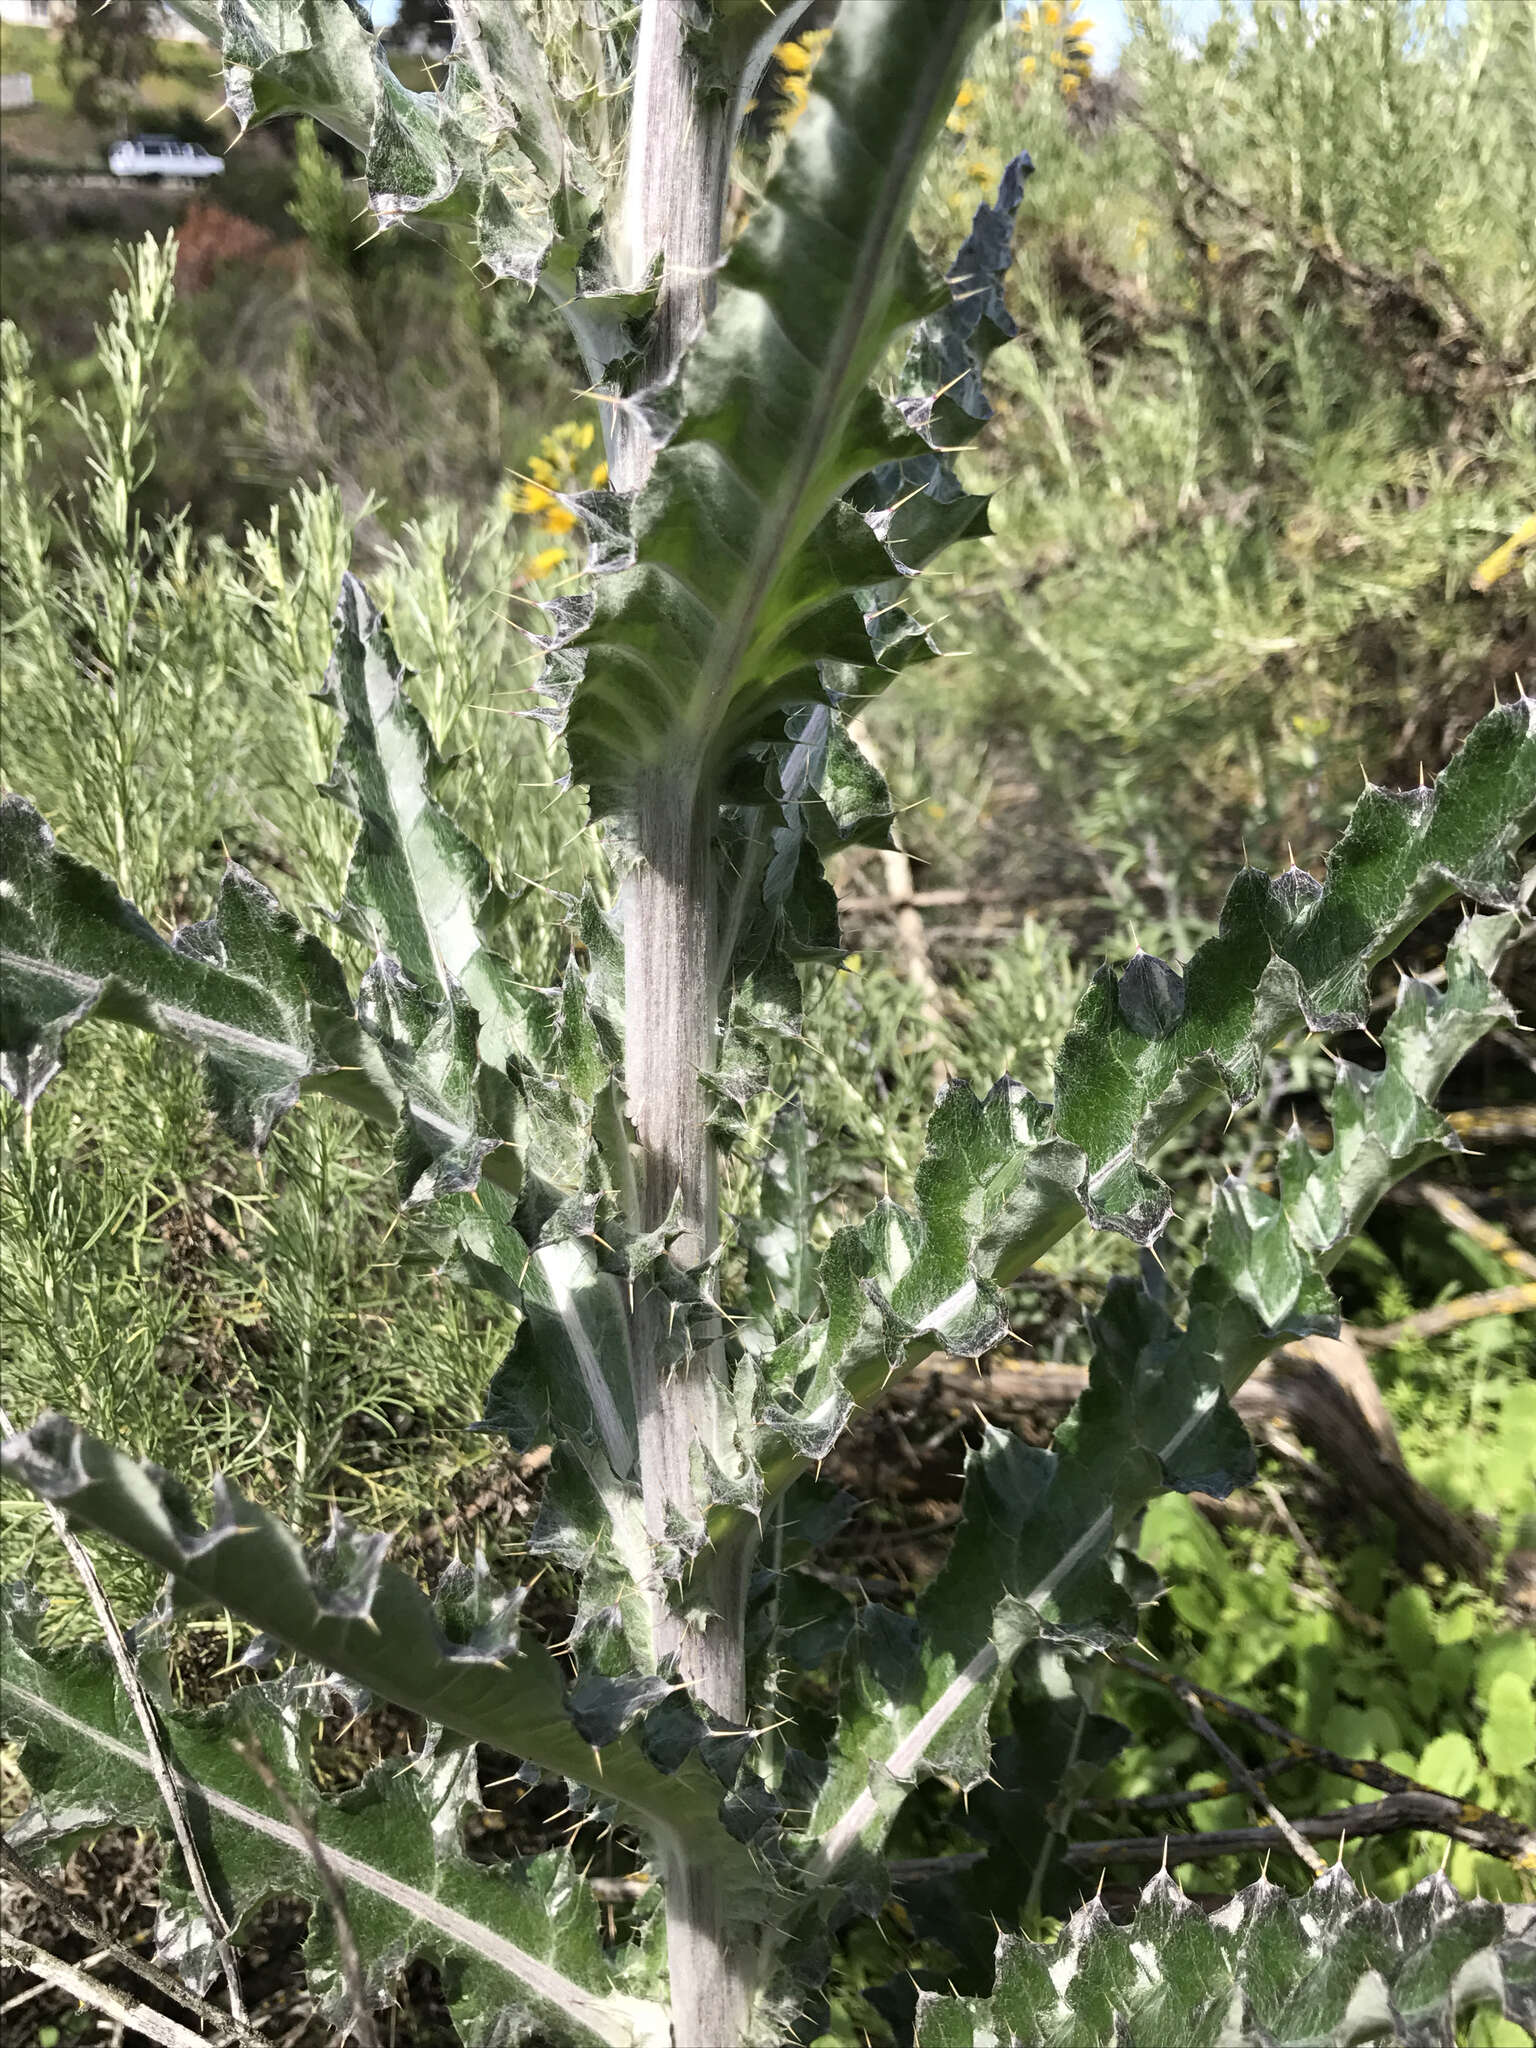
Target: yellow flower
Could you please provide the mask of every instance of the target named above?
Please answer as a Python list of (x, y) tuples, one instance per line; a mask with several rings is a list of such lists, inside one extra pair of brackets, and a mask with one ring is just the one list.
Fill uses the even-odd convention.
[(606, 485), (609, 479), (609, 465), (605, 459), (596, 464), (591, 473), (590, 482), (591, 488), (600, 488)]
[(1208, 262), (1214, 264), (1219, 261), (1222, 253), (1220, 245), (1214, 241), (1208, 241), (1205, 245), (1205, 254)]
[(524, 482), (508, 494), (511, 510), (524, 515), (539, 515), (555, 503), (552, 492), (539, 483)]
[(989, 184), (992, 179), (992, 173), (990, 168), (986, 163), (979, 161), (974, 161), (967, 166), (967, 174), (973, 179), (982, 184)]
[(1033, 76), (1037, 69), (1037, 59), (1032, 55), (1027, 55), (1021, 60), (1020, 69), (1022, 74), (1026, 77)]
[(1536, 543), (1536, 514), (1528, 519), (1498, 548), (1481, 562), (1472, 574), (1471, 581), (1474, 589), (1485, 590), (1508, 573), (1520, 552)]
[(806, 31), (794, 40), (777, 45), (774, 52), (780, 67), (780, 89), (788, 104), (777, 125), (783, 133), (794, 127), (808, 103), (810, 76), (816, 62), (830, 37), (831, 30)]
[(1042, 9), (1042, 17), (1045, 24), (1050, 27), (1056, 27), (1061, 22), (1061, 7), (1056, 4), (1056, 0), (1045, 0)]
[(558, 502), (552, 504), (542, 515), (540, 523), (544, 531), (556, 535), (569, 534), (578, 524), (578, 515), (567, 506)]
[(533, 557), (529, 564), (529, 574), (536, 579), (542, 578), (566, 559), (566, 550), (557, 545), (545, 548)]
[(844, 958), (843, 965), (847, 971), (855, 973), (860, 972), (862, 965), (862, 957), (859, 952), (848, 953)]
[(595, 424), (590, 421), (583, 422), (574, 438), (574, 445), (583, 452), (591, 448), (595, 434)]
[[(552, 462), (542, 456), (532, 456), (529, 460), (529, 470), (531, 475), (538, 483), (553, 487), (557, 481), (556, 471)], [(553, 437), (547, 435), (543, 445), (549, 446)]]
[(973, 103), (975, 96), (973, 84), (968, 80), (964, 80), (961, 84), (954, 103), (955, 109), (962, 110)]
[(1064, 96), (1069, 97), (1078, 91), (1082, 82), (1081, 78), (1074, 73), (1069, 72), (1060, 80), (1060, 89)]

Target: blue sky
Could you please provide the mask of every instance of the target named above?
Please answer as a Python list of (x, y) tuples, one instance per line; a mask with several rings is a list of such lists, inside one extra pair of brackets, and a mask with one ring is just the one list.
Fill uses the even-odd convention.
[[(1097, 69), (1110, 70), (1119, 51), (1129, 37), (1124, 0), (1083, 0), (1081, 11), (1096, 24), (1091, 38)], [(1217, 0), (1171, 0), (1169, 11), (1186, 32), (1201, 36), (1218, 14)]]

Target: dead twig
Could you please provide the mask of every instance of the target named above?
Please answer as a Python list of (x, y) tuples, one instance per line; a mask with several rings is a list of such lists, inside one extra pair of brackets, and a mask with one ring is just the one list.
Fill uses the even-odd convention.
[(1449, 1114), (1447, 1121), (1463, 1142), (1474, 1147), (1480, 1144), (1517, 1144), (1536, 1140), (1536, 1104), (1516, 1104), (1454, 1111)]
[[(1225, 1797), (1242, 1788), (1230, 1779), (1219, 1779), (1208, 1785), (1139, 1795), (1110, 1796), (1080, 1799), (1079, 1808), (1089, 1812), (1152, 1813), (1179, 1810)], [(1249, 1776), (1257, 1783), (1262, 1784), (1307, 1762), (1308, 1758), (1288, 1755), (1249, 1769)]]
[(90, 1966), (107, 1959), (132, 1972), (198, 2017), (204, 2030), (204, 2039), (215, 2044), (240, 2043), (243, 2048), (270, 2048), (263, 2035), (208, 2002), (170, 1970), (137, 1952), (89, 1918), (59, 1886), (25, 1862), (9, 1843), (0, 1836), (0, 1873), (29, 1890), (55, 1915), (84, 1940), (102, 1947), (88, 1961)]
[[(1469, 1812), (1481, 1813), (1453, 1796), (1427, 1791), (1391, 1793), (1380, 1800), (1290, 1821), (1287, 1830), (1305, 1839), (1328, 1842), (1415, 1830), (1436, 1833), (1515, 1863), (1536, 1853), (1536, 1832), (1524, 1831), (1522, 1848), (1464, 1818)], [(1077, 1869), (1127, 1862), (1176, 1864), (1247, 1852), (1270, 1852), (1276, 1845), (1276, 1828), (1261, 1826), (1178, 1834), (1128, 1837), (1070, 1844), (1063, 1859)], [(1484, 1816), (1509, 1830), (1518, 1826), (1503, 1816)], [(1305, 1859), (1315, 1868), (1319, 1860), (1309, 1849)]]
[(352, 2031), (361, 2048), (379, 2048), (360, 1956), (348, 1917), (344, 1890), (309, 1820), (280, 1783), (257, 1742), (235, 1742), (236, 1752), (248, 1763), (302, 1837), (313, 1862), (330, 1906), (341, 1963), (353, 2012)]
[(205, 2037), (112, 1986), (97, 1981), (82, 1968), (59, 1960), (32, 1943), (0, 1931), (0, 1958), (9, 1965), (25, 1971), (73, 1997), (78, 2003), (103, 2014), (124, 2030), (130, 2030), (164, 2048), (208, 2048)]
[(1295, 1855), (1317, 1876), (1323, 1874), (1324, 1863), (1282, 1812), (1273, 1803), (1254, 1774), (1240, 1757), (1215, 1731), (1202, 1709), (1198, 1695), (1189, 1683), (1181, 1680), (1174, 1687), (1195, 1730), (1226, 1766), (1230, 1775), (1249, 1800), (1266, 1814), (1272, 1826), (1279, 1831)]
[[(945, 1027), (943, 993), (933, 969), (923, 917), (913, 901), (916, 894), (913, 866), (905, 851), (892, 847), (879, 852), (887, 898), (896, 924), (897, 944), (906, 978), (920, 992), (922, 1016), (929, 1029), (927, 1049), (931, 1055), (931, 1073), (935, 1091), (943, 1089), (950, 1077), (950, 1069), (939, 1048)], [(878, 772), (883, 772), (880, 757), (862, 720), (854, 721), (850, 734)]]
[(1447, 1226), (1472, 1240), (1478, 1246), (1527, 1279), (1536, 1279), (1536, 1256), (1525, 1250), (1502, 1228), (1480, 1216), (1453, 1192), (1431, 1183), (1422, 1183), (1417, 1189), (1419, 1197)]
[[(51, 1502), (44, 1503), (60, 1540), (84, 1586), (104, 1634), (121, 1683), (144, 1735), (150, 1768), (183, 1859), (191, 1888), (211, 1931), (223, 1973), (230, 2010), (235, 2020), (244, 2021), (247, 2015), (227, 1923), (208, 1879), (154, 1707), (88, 1553), (70, 1530), (63, 1512)], [(15, 1432), (8, 1414), (0, 1407), (0, 1435), (9, 1438)]]
[(1355, 1327), (1353, 1334), (1362, 1345), (1372, 1349), (1385, 1349), (1404, 1342), (1438, 1335), (1476, 1320), (1492, 1316), (1509, 1316), (1536, 1312), (1536, 1281), (1530, 1281), (1472, 1294), (1421, 1311), (1393, 1323), (1375, 1328)]
[[(1390, 1827), (1380, 1821), (1346, 1832), (1379, 1833), (1410, 1826), (1440, 1833), (1523, 1868), (1536, 1861), (1536, 1828), (1421, 1784), (1385, 1765), (1368, 1759), (1351, 1759), (1296, 1734), (1261, 1713), (1210, 1688), (1166, 1672), (1128, 1653), (1110, 1652), (1110, 1662), (1181, 1696), (1190, 1691), (1205, 1705), (1278, 1743), (1294, 1761), (1309, 1761), (1333, 1775), (1366, 1784), (1388, 1795), (1401, 1795), (1393, 1814), (1407, 1812), (1410, 1797), (1421, 1802), (1413, 1811), (1435, 1815), (1431, 1818), (1393, 1821)], [(1328, 1832), (1316, 1833), (1321, 1821), (1294, 1823), (1300, 1833), (1328, 1840)], [(1384, 1802), (1347, 1810), (1361, 1816), (1381, 1811)], [(1237, 1831), (1273, 1843), (1274, 1830)], [(1339, 1833), (1338, 1816), (1321, 1817), (1332, 1824), (1332, 1837)]]
[(904, 895), (888, 892), (881, 895), (839, 895), (839, 909), (850, 914), (892, 913), (903, 909), (954, 908), (975, 905), (1003, 905), (1020, 903), (1024, 900), (1017, 890), (972, 890), (957, 888), (937, 888), (925, 890), (914, 890)]

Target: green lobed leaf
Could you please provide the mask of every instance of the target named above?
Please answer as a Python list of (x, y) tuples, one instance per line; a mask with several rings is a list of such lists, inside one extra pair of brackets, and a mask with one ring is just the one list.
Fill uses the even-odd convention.
[(1160, 2048), (1175, 2039), (1191, 2048), (1345, 2048), (1356, 2042), (1389, 2038), (1408, 2048), (1436, 2048), (1452, 2038), (1457, 2016), (1489, 2007), (1527, 2028), (1536, 2020), (1536, 1908), (1463, 1901), (1441, 1875), (1431, 1876), (1394, 1903), (1362, 1898), (1342, 1865), (1333, 1865), (1298, 1899), (1261, 1880), (1209, 1916), (1184, 1896), (1166, 1871), (1148, 1882), (1129, 1925), (1116, 1926), (1097, 1899), (1080, 1907), (1051, 1945), (1003, 1934), (997, 1949), (995, 1988), (990, 1998), (919, 1995), (916, 2048), (1002, 2048), (1011, 2041), (1037, 2048)]
[(23, 798), (7, 795), (0, 809), (0, 1081), (29, 1108), (62, 1066), (67, 1033), (88, 1015), (126, 1022), (189, 1042), (202, 1054), (211, 1102), (220, 1120), (240, 1141), (259, 1149), (306, 1083), (388, 1115), (383, 1074), (357, 1021), (338, 962), (252, 875), (234, 863), (227, 865), (214, 918), (180, 930), (171, 944), (162, 939), (105, 877), (60, 848), (45, 821)]
[(533, 1248), (518, 1233), (507, 1197), (489, 1187), (461, 1207), (458, 1223), (460, 1257), (471, 1280), (523, 1312), (516, 1339), (488, 1387), (480, 1429), (503, 1435), (520, 1453), (549, 1444), (555, 1452), (529, 1548), (582, 1575), (572, 1642), (607, 1669), (611, 1636), (628, 1664), (645, 1670), (655, 1662), (649, 1589), (655, 1573), (639, 1489), (626, 1283), (602, 1266), (590, 1214), (556, 1219)]
[(857, 592), (889, 580), (895, 568), (884, 545), (842, 494), (876, 463), (921, 450), (921, 442), (868, 386), (881, 355), (900, 328), (941, 304), (903, 225), (927, 144), (951, 100), (968, 40), (987, 11), (982, 0), (889, 0), (888, 6), (848, 10), (816, 71), (810, 99), (768, 193), (735, 245), (722, 273), (717, 305), (682, 369), (672, 430), (632, 511), (633, 561), (595, 576), (590, 604), (557, 639), (545, 683), (562, 710), (574, 775), (589, 787), (594, 814), (628, 811), (649, 777), (692, 787), (714, 784), (733, 755), (796, 704), (820, 702), (819, 661), (869, 662), (872, 642)]
[(776, 1115), (758, 1181), (758, 1213), (741, 1226), (746, 1248), (746, 1293), (751, 1316), (738, 1333), (747, 1346), (768, 1349), (787, 1329), (801, 1327), (817, 1310), (819, 1295), (811, 1230), (815, 1206), (811, 1161), (814, 1141), (801, 1104), (793, 1100)]
[[(1373, 790), (1331, 856), (1323, 885), (1295, 871), (1276, 880), (1250, 868), (1233, 883), (1217, 936), (1198, 949), (1182, 978), (1183, 1007), (1168, 1039), (1147, 1038), (1126, 1019), (1156, 1030), (1178, 1001), (1165, 974), (1136, 969), (1126, 1009), (1107, 967), (1086, 993), (1058, 1062), (1055, 1108), (1005, 1079), (981, 1102), (964, 1083), (952, 1083), (935, 1110), (910, 1212), (883, 1204), (862, 1227), (837, 1233), (822, 1261), (823, 1313), (763, 1362), (760, 1455), (770, 1496), (826, 1452), (853, 1406), (870, 1403), (896, 1373), (939, 1347), (974, 1354), (996, 1340), (1001, 1314), (998, 1290), (1087, 1214), (1096, 1225), (1153, 1238), (1167, 1220), (1169, 1196), (1140, 1158), (1216, 1095), (1252, 1096), (1268, 1049), (1300, 1021), (1329, 1030), (1365, 1021), (1368, 970), (1418, 917), (1451, 893), (1502, 906), (1518, 899), (1517, 851), (1536, 823), (1536, 700), (1523, 699), (1488, 713), (1432, 787), (1400, 797)], [(1402, 1091), (1433, 1094), (1408, 1054), (1408, 1012), (1398, 1026), (1398, 1076), (1372, 1102), (1388, 1156), (1407, 1158)], [(1300, 1250), (1325, 1257), (1321, 1225), (1302, 1221), (1306, 1204), (1353, 1197), (1293, 1151), (1288, 1156)], [(1215, 1248), (1228, 1229), (1262, 1221), (1263, 1201), (1228, 1190), (1221, 1199)], [(1370, 1088), (1356, 1074), (1338, 1104), (1348, 1158), (1355, 1157), (1349, 1122)], [(1438, 1008), (1431, 1047), (1487, 1025)], [(1375, 1150), (1361, 1157), (1362, 1194), (1381, 1166)], [(1261, 1285), (1262, 1259), (1248, 1264), (1250, 1286)], [(1429, 1113), (1417, 1143), (1439, 1126)]]
[[(413, 1958), (429, 1958), (440, 1970), (456, 2030), (467, 2048), (536, 2034), (581, 2048), (660, 2048), (670, 2036), (665, 2008), (642, 1996), (601, 1949), (599, 1907), (564, 1853), (496, 1866), (473, 1862), (463, 1849), (462, 1822), (480, 1804), (474, 1747), (432, 1729), (415, 1756), (387, 1759), (340, 1800), (321, 1797), (313, 1771), (314, 1740), (330, 1687), (320, 1675), (296, 1666), (276, 1679), (243, 1686), (215, 1709), (190, 1713), (158, 1700), (159, 1726), (220, 1905), (237, 1933), (275, 1894), (298, 1898), (312, 1908), (305, 1977), (323, 2018), (343, 2026), (350, 2006), (324, 1890), (303, 1835), (236, 1745), (257, 1750), (311, 1826), (340, 1882), (371, 1999), (380, 2004)], [(172, 1842), (139, 1725), (104, 1649), (41, 1652), (35, 1638), (37, 1613), (22, 1587), (0, 1595), (0, 1710), (7, 1739), (22, 1744), (33, 1804), (6, 1836), (19, 1851), (65, 1855), (73, 1844), (117, 1825), (153, 1829)], [(160, 1955), (205, 1989), (214, 1951), (175, 1863), (162, 1880)], [(473, 1603), (473, 1572), (456, 1565), (445, 1575), (438, 1612)]]
[(1439, 902), (1456, 893), (1477, 904), (1508, 908), (1516, 901), (1518, 847), (1536, 824), (1536, 700), (1522, 698), (1485, 716), (1432, 786), (1402, 793), (1367, 788), (1329, 859), (1322, 884), (1295, 868), (1276, 879), (1247, 868), (1229, 890), (1216, 936), (1197, 949), (1176, 988), (1166, 972), (1154, 980), (1145, 965), (1121, 977), (1103, 967), (1087, 991), (1057, 1061), (1054, 1129), (1083, 1151), (1089, 1167), (1082, 1203), (1094, 1222), (1148, 1243), (1167, 1221), (1169, 1193), (1142, 1162), (1206, 1099), (1219, 1090), (1238, 1102), (1253, 1096), (1268, 1048), (1297, 1021), (1325, 1034), (1360, 1024), (1368, 1008), (1368, 970)]
[(179, 1599), (219, 1604), (296, 1653), (464, 1736), (511, 1752), (611, 1799), (665, 1860), (678, 1851), (744, 1916), (761, 1909), (767, 1877), (733, 1828), (741, 1825), (727, 1801), (741, 1758), (742, 1742), (721, 1740), (676, 1688), (657, 1678), (600, 1681), (609, 1689), (598, 1703), (580, 1686), (568, 1693), (561, 1666), (543, 1645), (516, 1626), (520, 1595), (499, 1600), (466, 1644), (448, 1640), (429, 1602), (412, 1580), (384, 1564), (385, 1537), (359, 1535), (338, 1516), (326, 1546), (309, 1558), (291, 1533), (218, 1479), (211, 1526), (199, 1527), (178, 1484), (154, 1468), (140, 1466), (51, 1414), (3, 1446), (4, 1473), (59, 1506), (74, 1524), (109, 1534), (173, 1576)]
[(1336, 1326), (1335, 1306), (1322, 1276), (1389, 1187), (1456, 1139), (1428, 1102), (1472, 1043), (1511, 1014), (1489, 976), (1521, 928), (1514, 914), (1467, 919), (1448, 951), (1445, 990), (1405, 980), (1383, 1038), (1386, 1066), (1378, 1075), (1344, 1067), (1336, 1093), (1337, 1140), (1325, 1153), (1293, 1136), (1275, 1197), (1229, 1182), (1218, 1194), (1204, 1260), (1193, 1277), (1183, 1326), (1139, 1285), (1116, 1279), (1088, 1324), (1092, 1348), (1089, 1385), (1046, 1451), (992, 1429), (969, 1459), (961, 1522), (945, 1567), (925, 1591), (910, 1625), (871, 1608), (851, 1642), (842, 1723), (810, 1831), (817, 1869), (829, 1870), (858, 1843), (875, 1847), (906, 1784), (935, 1770), (972, 1785), (986, 1773), (990, 1709), (1013, 1657), (1038, 1635), (1083, 1649), (1134, 1630), (1134, 1603), (1110, 1566), (1113, 1538), (1162, 1489), (1225, 1494), (1252, 1477), (1253, 1451), (1229, 1398), (1268, 1353), (1289, 1337)]

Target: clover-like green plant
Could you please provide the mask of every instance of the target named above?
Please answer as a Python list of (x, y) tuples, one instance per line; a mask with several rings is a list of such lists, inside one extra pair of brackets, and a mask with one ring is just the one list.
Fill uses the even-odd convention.
[[(884, 1201), (812, 1258), (806, 1132), (794, 1108), (777, 1120), (738, 1299), (722, 1260), (718, 1162), (798, 1016), (801, 977), (839, 952), (826, 851), (889, 832), (890, 796), (848, 732), (858, 706), (934, 649), (903, 597), (941, 547), (987, 529), (952, 460), (987, 420), (984, 362), (1013, 332), (1002, 291), (1028, 159), (1017, 159), (943, 278), (921, 261), (905, 227), (918, 179), (991, 0), (893, 0), (845, 6), (773, 177), (724, 247), (732, 145), (771, 49), (804, 11), (750, 0), (453, 0), (455, 55), (440, 91), (407, 92), (346, 0), (223, 0), (216, 14), (231, 104), (244, 119), (302, 107), (362, 148), (375, 210), (461, 221), (493, 274), (540, 287), (564, 308), (605, 406), (612, 482), (568, 500), (588, 538), (584, 581), (547, 605), (542, 699), (624, 879), (618, 918), (584, 900), (558, 987), (532, 987), (497, 945), (493, 871), (441, 804), (435, 747), (378, 611), (348, 578), (325, 693), (339, 729), (329, 793), (359, 821), (339, 924), (373, 954), (362, 983), (250, 873), (230, 865), (213, 915), (166, 940), (18, 796), (0, 809), (3, 1080), (30, 1106), (92, 1013), (156, 1030), (197, 1049), (219, 1122), (257, 1150), (303, 1093), (331, 1093), (391, 1131), (401, 1203), (439, 1232), (452, 1270), (519, 1318), (483, 1420), (518, 1448), (554, 1447), (534, 1546), (575, 1576), (576, 1626), (558, 1653), (518, 1618), (522, 1594), (457, 1565), (430, 1599), (342, 1520), (316, 1552), (228, 1487), (201, 1520), (174, 1481), (48, 1415), (5, 1447), (7, 1473), (168, 1572), (176, 1602), (218, 1603), (299, 1661), (206, 1715), (160, 1714), (233, 1924), (276, 1888), (321, 1896), (304, 1839), (235, 1739), (258, 1734), (339, 1873), (373, 1998), (413, 1953), (446, 1962), (463, 2037), (713, 2047), (800, 2037), (827, 1973), (830, 1932), (883, 1898), (882, 1851), (909, 1790), (933, 1774), (967, 1788), (986, 1776), (1008, 1675), (1031, 1644), (1087, 1659), (1135, 1626), (1136, 1581), (1116, 1543), (1160, 1488), (1226, 1494), (1253, 1470), (1231, 1395), (1272, 1348), (1335, 1322), (1326, 1273), (1388, 1187), (1452, 1140), (1432, 1102), (1451, 1066), (1508, 1012), (1492, 975), (1520, 925), (1520, 850), (1536, 821), (1536, 720), (1525, 698), (1487, 715), (1432, 786), (1364, 793), (1324, 875), (1240, 873), (1213, 935), (1181, 970), (1145, 954), (1094, 978), (1057, 1060), (1055, 1099), (953, 1083), (936, 1105), (910, 1211)], [(1154, 1155), (1207, 1104), (1250, 1098), (1279, 1039), (1363, 1022), (1371, 970), (1429, 911), (1457, 894), (1473, 906), (1449, 951), (1444, 988), (1403, 982), (1378, 1074), (1340, 1068), (1331, 1149), (1286, 1140), (1272, 1187), (1222, 1186), (1184, 1307), (1120, 1280), (1091, 1319), (1091, 1385), (1047, 1451), (991, 1430), (971, 1460), (949, 1562), (910, 1615), (871, 1605), (842, 1633), (836, 1727), (783, 1734), (774, 1683), (827, 1506), (808, 1477), (855, 1415), (932, 1352), (980, 1356), (1005, 1334), (1009, 1282), (1080, 1223), (1153, 1244), (1173, 1208)], [(922, 2043), (1431, 2040), (1475, 1997), (1530, 2013), (1530, 1942), (1505, 1914), (1421, 1890), (1394, 1908), (1361, 1906), (1340, 1877), (1296, 1907), (1262, 1887), (1210, 1922), (1158, 1881), (1123, 1934), (1088, 1910), (1047, 1951), (1005, 1934), (990, 2000), (923, 1999)], [(4, 1700), (37, 1800), (16, 1839), (61, 1846), (110, 1817), (157, 1821), (157, 1779), (105, 1661), (45, 1654), (21, 1593), (3, 1614)], [(539, 1856), (503, 1883), (461, 1853), (477, 1741), (510, 1752), (631, 1832), (659, 1881), (666, 1942), (602, 1948), (593, 1898), (566, 1856)], [(419, 1712), (432, 1730), (424, 1756), (316, 1808), (306, 1769), (318, 1705), (339, 1684)], [(204, 1981), (213, 1936), (170, 1877), (166, 1943)], [(340, 2015), (343, 1975), (323, 1928), (311, 1941), (311, 1981)]]

